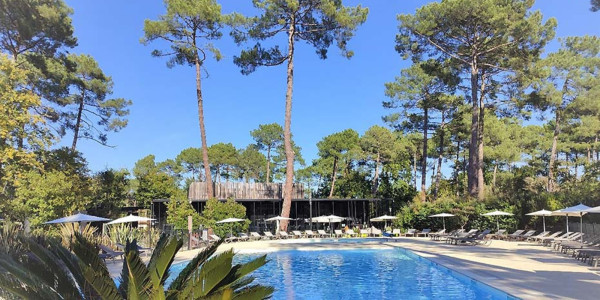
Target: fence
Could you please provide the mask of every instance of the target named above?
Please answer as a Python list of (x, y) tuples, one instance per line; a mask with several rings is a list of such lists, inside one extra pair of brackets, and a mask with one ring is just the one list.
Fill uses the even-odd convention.
[[(218, 199), (226, 199), (230, 198), (237, 199), (283, 199), (283, 184), (279, 183), (254, 183), (232, 182), (227, 182), (223, 183), (213, 183), (214, 196)], [(207, 200), (207, 182), (194, 182), (190, 185), (189, 192), (189, 200)], [(304, 187), (300, 184), (294, 184), (292, 191), (292, 199), (304, 199)]]

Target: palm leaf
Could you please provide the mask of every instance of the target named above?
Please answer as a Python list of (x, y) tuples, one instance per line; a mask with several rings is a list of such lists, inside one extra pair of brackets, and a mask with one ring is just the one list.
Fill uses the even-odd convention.
[(47, 282), (46, 284), (56, 289), (58, 293), (68, 298), (76, 298), (81, 297), (81, 292), (70, 271), (60, 258), (53, 254), (49, 249), (59, 247), (51, 242), (41, 238), (37, 242), (32, 238), (23, 237), (22, 241), (28, 246), (30, 257), (30, 261), (33, 259), (45, 268), (37, 271), (36, 275)]
[(126, 253), (125, 260), (125, 264), (127, 264), (127, 268), (128, 272), (127, 277), (128, 284), (127, 289), (127, 299), (133, 300), (138, 299), (145, 299), (150, 298), (151, 294), (150, 292), (151, 286), (150, 275), (145, 265), (141, 259), (137, 251), (130, 250)]
[(199, 270), (195, 272), (194, 277), (186, 285), (181, 294), (181, 298), (187, 299), (191, 294), (195, 297), (203, 297), (208, 295), (212, 292), (216, 290), (215, 287), (218, 287), (220, 282), (228, 275), (231, 270), (233, 255), (233, 250), (230, 249), (206, 261)]
[(219, 284), (215, 289), (218, 290), (218, 289), (227, 288), (236, 283), (247, 275), (254, 271), (262, 266), (267, 263), (266, 256), (267, 255), (263, 255), (253, 260), (243, 264), (238, 264), (232, 267), (229, 273)]
[[(123, 263), (121, 274), (119, 281), (119, 291), (124, 298), (126, 298), (129, 282), (129, 267), (127, 263)], [(126, 255), (132, 251), (137, 252), (138, 252), (138, 249), (136, 240), (131, 241), (127, 241), (125, 248), (125, 253)]]
[(41, 268), (29, 269), (24, 268), (21, 263), (10, 258), (0, 258), (0, 270), (3, 270), (0, 274), (0, 287), (3, 291), (8, 292), (13, 295), (22, 297), (24, 299), (59, 299), (61, 298), (52, 287), (47, 285), (45, 278), (39, 278), (38, 273), (34, 271)]
[(274, 288), (270, 286), (255, 285), (250, 287), (249, 287), (235, 293), (233, 299), (240, 300), (246, 300), (265, 299), (270, 297), (274, 291)]
[(116, 286), (109, 273), (105, 264), (98, 255), (99, 250), (83, 236), (76, 234), (74, 242), (72, 244), (73, 251), (80, 260), (79, 264), (82, 270), (82, 275), (85, 279), (86, 285), (89, 285), (98, 296), (103, 299), (122, 299)]
[(223, 240), (220, 240), (206, 248), (193, 258), (178, 275), (168, 288), (169, 291), (173, 291), (175, 292), (180, 291), (185, 284), (191, 276), (198, 268), (201, 265), (211, 256), (215, 253), (218, 247), (222, 244)]
[(155, 249), (148, 265), (148, 269), (150, 273), (152, 284), (155, 289), (160, 289), (161, 292), (164, 291), (163, 285), (168, 276), (168, 271), (177, 253), (183, 244), (182, 240), (178, 239), (175, 237), (170, 237), (166, 235), (162, 235)]

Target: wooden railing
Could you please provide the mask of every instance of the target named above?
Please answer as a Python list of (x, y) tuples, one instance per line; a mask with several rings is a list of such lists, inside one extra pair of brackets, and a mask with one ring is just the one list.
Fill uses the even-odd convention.
[[(279, 183), (253, 183), (231, 182), (227, 182), (223, 183), (214, 183), (214, 194), (217, 199), (226, 199), (230, 198), (237, 199), (283, 199), (283, 184)], [(189, 192), (189, 200), (207, 200), (207, 184), (204, 182), (194, 182), (190, 185)], [(294, 184), (292, 191), (292, 199), (300, 199), (304, 198), (304, 192), (303, 185), (299, 184)]]

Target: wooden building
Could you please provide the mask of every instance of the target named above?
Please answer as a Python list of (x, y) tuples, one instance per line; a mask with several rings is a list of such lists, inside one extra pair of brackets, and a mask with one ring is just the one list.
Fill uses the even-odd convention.
[[(290, 224), (292, 229), (303, 229), (308, 228), (309, 224), (306, 220), (312, 217), (334, 214), (348, 219), (343, 223), (351, 226), (368, 224), (370, 218), (384, 214), (392, 214), (389, 201), (377, 199), (311, 199), (302, 185), (294, 184), (290, 218), (295, 219)], [(217, 199), (224, 201), (228, 198), (232, 198), (246, 207), (246, 216), (252, 222), (249, 228), (253, 231), (264, 231), (272, 228), (273, 224), (263, 221), (268, 218), (280, 215), (283, 202), (283, 183), (250, 183), (229, 182), (216, 184), (214, 190)], [(195, 182), (190, 185), (189, 194), (189, 201), (198, 212), (202, 212), (206, 204), (206, 182)], [(161, 227), (166, 223), (166, 203), (169, 199), (157, 199), (153, 201), (152, 212)]]

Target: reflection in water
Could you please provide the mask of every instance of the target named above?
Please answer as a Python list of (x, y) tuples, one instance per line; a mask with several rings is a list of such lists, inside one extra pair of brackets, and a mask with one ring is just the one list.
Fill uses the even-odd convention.
[[(506, 294), (490, 288), (468, 278), (458, 277), (450, 272), (412, 254), (399, 249), (372, 250), (368, 249), (352, 250), (332, 250), (304, 251), (292, 250), (275, 252), (268, 254), (269, 263), (253, 273), (257, 283), (274, 286), (275, 291), (272, 299), (470, 299), (508, 299)], [(258, 255), (236, 255), (236, 263), (248, 261)], [(172, 276), (178, 274), (174, 269)]]

